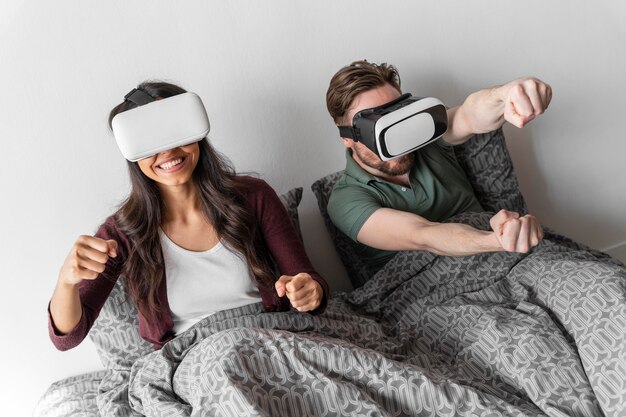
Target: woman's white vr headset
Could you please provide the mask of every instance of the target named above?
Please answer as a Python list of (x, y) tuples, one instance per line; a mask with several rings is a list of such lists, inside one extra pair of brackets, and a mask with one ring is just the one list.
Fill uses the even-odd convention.
[(142, 90), (134, 89), (125, 96), (125, 100), (135, 103), (138, 107), (117, 114), (112, 121), (112, 129), (118, 146), (121, 152), (126, 159), (133, 162), (149, 157), (163, 151), (196, 142), (206, 137), (210, 129), (210, 125), (206, 111), (201, 100), (196, 94), (188, 92), (170, 97), (157, 100)]
[(443, 135), (447, 129), (447, 111), (442, 102), (435, 98), (421, 98), (413, 97), (409, 94), (405, 94), (397, 99), (378, 107), (362, 110), (355, 114), (351, 126), (339, 126), (340, 136), (362, 143), (384, 161), (393, 159), (414, 151), (434, 141)]

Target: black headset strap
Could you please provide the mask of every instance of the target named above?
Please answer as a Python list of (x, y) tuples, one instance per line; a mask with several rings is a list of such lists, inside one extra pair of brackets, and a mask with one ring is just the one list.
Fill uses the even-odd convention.
[(353, 140), (358, 142), (360, 139), (360, 129), (350, 126), (338, 126), (340, 135), (342, 137), (353, 139)]
[[(353, 139), (353, 140), (358, 142), (361, 138), (360, 129), (353, 126), (338, 126), (340, 135), (342, 137)], [(356, 118), (359, 114), (366, 113), (370, 113), (380, 109), (391, 107), (404, 100), (412, 96), (410, 93), (403, 94), (396, 99), (392, 101), (376, 107), (362, 110), (355, 115)]]
[(134, 103), (139, 106), (146, 104), (155, 100), (154, 98), (144, 91), (140, 89), (134, 88), (124, 97), (125, 101), (129, 101)]

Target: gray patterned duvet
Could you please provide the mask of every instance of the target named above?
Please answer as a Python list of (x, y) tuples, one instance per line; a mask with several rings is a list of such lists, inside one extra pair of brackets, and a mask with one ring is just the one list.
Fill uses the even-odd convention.
[[(587, 249), (548, 231), (545, 240), (528, 255), (500, 253), (455, 258), (438, 256), (424, 252), (401, 252), (367, 284), (353, 292), (332, 297), (327, 312), (319, 318), (297, 313), (261, 313), (260, 303), (210, 316), (160, 350), (142, 357), (129, 369), (110, 370), (101, 382), (97, 402), (102, 415), (218, 416), (398, 416), (515, 415), (586, 416), (625, 416), (626, 408), (626, 267), (608, 256)], [(457, 217), (480, 228), (488, 228), (488, 214)]]

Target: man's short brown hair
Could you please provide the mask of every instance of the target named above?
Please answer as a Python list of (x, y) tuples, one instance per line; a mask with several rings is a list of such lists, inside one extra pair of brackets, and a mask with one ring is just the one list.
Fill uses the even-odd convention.
[(397, 70), (393, 65), (389, 65), (385, 63), (379, 64), (370, 63), (365, 60), (360, 60), (342, 68), (332, 77), (326, 95), (327, 108), (335, 123), (340, 124), (344, 124), (349, 122), (344, 119), (355, 97), (361, 93), (384, 85), (389, 84), (400, 92), (400, 77)]

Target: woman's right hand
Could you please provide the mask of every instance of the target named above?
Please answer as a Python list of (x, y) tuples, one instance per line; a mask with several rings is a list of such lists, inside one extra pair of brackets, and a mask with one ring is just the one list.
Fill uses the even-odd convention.
[(82, 235), (77, 239), (64, 262), (59, 275), (59, 282), (68, 285), (76, 285), (85, 279), (92, 280), (98, 277), (105, 269), (106, 264), (110, 257), (116, 258), (117, 254), (117, 242), (114, 240), (104, 240), (97, 237)]

